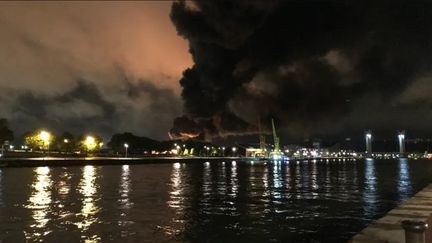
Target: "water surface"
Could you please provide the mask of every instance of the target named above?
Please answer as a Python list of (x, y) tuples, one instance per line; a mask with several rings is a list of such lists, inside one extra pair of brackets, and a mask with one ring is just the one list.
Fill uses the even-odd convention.
[(170, 164), (64, 167), (6, 168), (0, 169), (0, 242), (62, 242), (277, 242), (345, 242), (372, 220), (383, 216), (386, 212), (407, 199), (432, 181), (432, 162), (425, 160), (320, 160), (297, 162), (252, 163), (245, 161), (214, 161), (205, 163), (181, 161)]

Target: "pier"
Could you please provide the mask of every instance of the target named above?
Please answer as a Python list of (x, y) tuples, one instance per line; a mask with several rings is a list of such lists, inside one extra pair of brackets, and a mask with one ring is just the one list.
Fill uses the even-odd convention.
[(432, 214), (432, 184), (430, 184), (414, 196), (401, 205), (390, 211), (383, 217), (373, 222), (350, 240), (349, 243), (427, 243), (432, 242), (432, 229), (427, 227), (432, 224), (431, 212)]

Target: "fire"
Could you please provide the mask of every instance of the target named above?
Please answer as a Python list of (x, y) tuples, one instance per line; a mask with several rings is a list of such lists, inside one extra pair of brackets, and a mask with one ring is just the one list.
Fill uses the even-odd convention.
[(182, 132), (176, 133), (168, 132), (168, 134), (171, 140), (181, 139), (182, 140), (193, 139), (198, 137), (199, 135), (198, 133), (194, 133)]

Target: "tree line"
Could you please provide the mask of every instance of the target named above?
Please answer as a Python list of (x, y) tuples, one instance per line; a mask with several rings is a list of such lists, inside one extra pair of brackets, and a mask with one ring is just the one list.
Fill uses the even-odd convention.
[[(76, 136), (69, 132), (65, 132), (59, 135), (54, 134), (46, 130), (37, 129), (24, 133), (21, 148), (27, 151), (57, 151), (63, 153), (70, 153), (81, 152), (86, 153), (99, 152), (102, 150), (109, 150), (104, 152), (124, 153), (127, 144), (129, 154), (141, 154), (150, 153), (153, 151), (171, 151), (176, 150), (175, 153), (183, 155), (204, 155), (213, 156), (217, 155), (217, 149), (212, 144), (193, 140), (185, 141), (175, 141), (171, 140), (167, 141), (160, 141), (126, 132), (112, 135), (110, 140), (105, 144), (100, 136), (93, 134), (81, 134)], [(14, 133), (10, 128), (8, 119), (0, 118), (0, 146), (10, 145), (14, 139)]]

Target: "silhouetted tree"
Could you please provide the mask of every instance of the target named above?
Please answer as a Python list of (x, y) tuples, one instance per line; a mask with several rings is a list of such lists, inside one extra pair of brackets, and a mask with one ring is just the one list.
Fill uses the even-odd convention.
[(126, 142), (129, 146), (129, 151), (132, 152), (141, 152), (145, 150), (158, 150), (161, 148), (161, 144), (159, 141), (155, 140), (145, 137), (140, 137), (128, 132), (126, 132), (122, 134), (114, 134), (111, 138), (107, 145), (110, 148), (117, 151), (123, 151), (124, 149), (124, 145)]
[(12, 130), (9, 128), (9, 124), (8, 120), (4, 118), (0, 118), (0, 145), (2, 145), (6, 142), (4, 141), (11, 141), (14, 139), (14, 135)]
[(76, 142), (74, 137), (71, 133), (67, 132), (64, 132), (58, 139), (56, 142), (57, 148), (62, 152), (72, 152), (78, 149), (76, 145)]
[(46, 150), (50, 148), (56, 147), (54, 146), (53, 145), (53, 141), (57, 141), (54, 135), (48, 132), (44, 133), (49, 134), (45, 139), (42, 135), (43, 131), (39, 130), (34, 130), (30, 132), (26, 132), (24, 135), (24, 144), (28, 146), (29, 148), (38, 150), (41, 149)]

